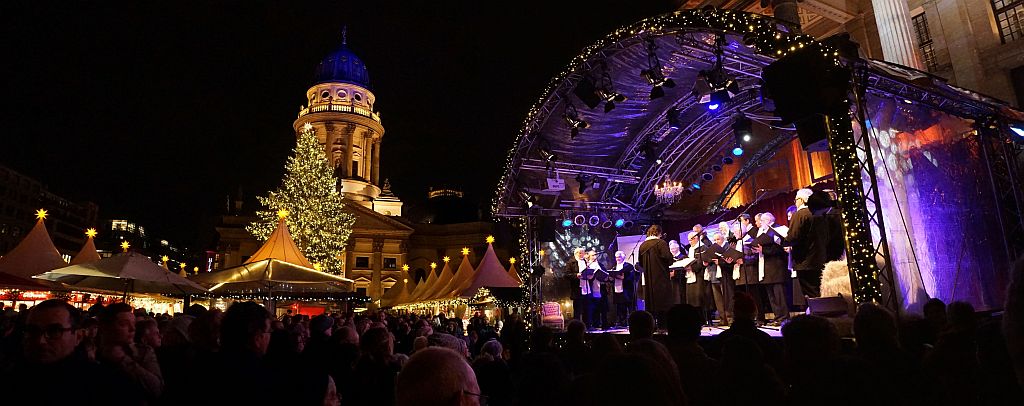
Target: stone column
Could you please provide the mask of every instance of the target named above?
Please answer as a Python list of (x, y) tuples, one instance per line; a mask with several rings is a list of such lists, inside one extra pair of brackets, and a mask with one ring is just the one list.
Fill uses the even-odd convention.
[(383, 253), (384, 241), (383, 239), (374, 239), (373, 242), (372, 270), (372, 276), (369, 294), (371, 298), (374, 302), (380, 299), (382, 294), (382, 286), (381, 282), (382, 278)]
[(380, 152), (381, 139), (374, 137), (372, 157), (372, 177), (371, 182), (375, 185), (380, 185), (379, 176)]
[(925, 70), (918, 57), (914, 39), (911, 20), (906, 0), (872, 0), (872, 5), (882, 48), (884, 60), (920, 70)]
[(347, 179), (352, 176), (351, 170), (353, 157), (353, 140), (356, 128), (354, 124), (347, 125), (343, 136), (345, 136), (346, 140), (345, 161), (343, 165), (343, 173)]

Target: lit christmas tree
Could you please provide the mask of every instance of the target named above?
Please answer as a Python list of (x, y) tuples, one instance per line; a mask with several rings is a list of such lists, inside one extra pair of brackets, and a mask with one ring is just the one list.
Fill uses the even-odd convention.
[(266, 210), (257, 211), (258, 220), (248, 226), (247, 230), (264, 242), (277, 226), (279, 210), (286, 210), (290, 214), (286, 219), (292, 237), (305, 256), (324, 271), (339, 274), (343, 271), (341, 257), (355, 220), (353, 215), (343, 212), (343, 200), (336, 188), (336, 180), (312, 128), (307, 125), (300, 136), (293, 155), (288, 160), (285, 167), (286, 172), (281, 186), (266, 197), (257, 197)]

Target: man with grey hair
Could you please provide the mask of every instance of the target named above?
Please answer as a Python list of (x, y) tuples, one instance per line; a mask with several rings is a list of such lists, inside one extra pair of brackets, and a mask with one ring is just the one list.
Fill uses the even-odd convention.
[(758, 231), (753, 250), (758, 254), (759, 280), (767, 296), (774, 315), (773, 324), (780, 324), (789, 318), (788, 305), (786, 301), (783, 283), (789, 281), (789, 273), (787, 263), (787, 256), (781, 244), (784, 239), (784, 235), (774, 227), (775, 217), (772, 213), (767, 212), (760, 215), (761, 227)]
[(820, 296), (820, 289), (821, 277), (826, 259), (826, 251), (828, 243), (828, 224), (826, 219), (812, 213), (807, 204), (814, 192), (807, 188), (798, 190), (794, 199), (797, 209), (791, 219), (788, 232), (783, 244), (791, 247), (792, 265), (797, 274), (803, 294), (812, 298)]
[(633, 264), (626, 262), (626, 254), (622, 251), (617, 251), (615, 254), (616, 266), (609, 272), (612, 277), (612, 292), (613, 300), (616, 305), (616, 311), (617, 325), (623, 327), (627, 325), (627, 321), (630, 313), (635, 311), (636, 297), (636, 284), (639, 279), (635, 268)]
[(567, 260), (563, 272), (563, 278), (566, 282), (566, 286), (569, 291), (570, 298), (573, 302), (573, 318), (579, 320), (583, 321), (583, 311), (585, 307), (584, 299), (581, 292), (579, 276), (580, 272), (586, 268), (585, 255), (585, 249), (581, 247), (573, 248), (573, 255), (571, 259)]
[(447, 348), (430, 347), (417, 352), (412, 356), (398, 375), (396, 406), (480, 406), (482, 397), (475, 373), (463, 356)]

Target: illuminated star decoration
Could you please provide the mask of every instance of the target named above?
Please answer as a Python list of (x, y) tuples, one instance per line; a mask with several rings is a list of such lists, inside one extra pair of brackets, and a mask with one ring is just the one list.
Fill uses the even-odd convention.
[(309, 123), (307, 121), (302, 127), (303, 131), (308, 131), (312, 130), (313, 126)]
[(409, 268), (408, 264), (404, 264), (402, 267), (403, 272), (404, 271), (408, 271), (409, 269)]
[(490, 244), (494, 243), (495, 239), (493, 236), (487, 236), (485, 242), (486, 240), (486, 243)]
[(127, 241), (123, 241), (120, 245), (120, 247), (125, 251), (123, 252), (127, 252), (130, 247), (130, 243)]
[(48, 213), (45, 209), (40, 209), (36, 211), (36, 218), (39, 220), (43, 220), (47, 217)]
[(186, 269), (186, 264), (184, 263), (180, 263), (179, 265), (181, 270), (184, 271), (185, 267)]
[(542, 249), (537, 253), (541, 256), (544, 256), (545, 255), (545, 251), (546, 250)]
[(169, 257), (165, 255), (161, 257), (162, 262), (166, 263), (167, 262), (169, 261)]
[(444, 258), (443, 256), (443, 261), (447, 263), (448, 262), (450, 261), (450, 257), (446, 256)]
[(470, 250), (468, 249), (470, 248), (463, 247), (461, 251), (463, 256), (469, 255)]
[(511, 264), (515, 264), (516, 263), (516, 259), (514, 257), (512, 257), (508, 259)]
[(89, 238), (93, 238), (98, 234), (96, 229), (94, 228), (90, 228), (86, 230), (85, 235)]
[[(431, 270), (436, 269), (437, 265), (437, 263), (435, 262), (431, 262), (430, 264)], [(449, 261), (448, 260), (448, 257), (445, 257), (445, 262)]]
[[(320, 271), (322, 270), (322, 266), (318, 263), (314, 263), (313, 266), (314, 269), (318, 271)], [(287, 213), (286, 210), (285, 212)]]
[(284, 209), (280, 209), (277, 213), (279, 219), (283, 219), (287, 217), (290, 214), (288, 210)]
[(198, 274), (199, 270), (199, 267), (197, 266), (196, 265), (193, 269), (194, 273)]

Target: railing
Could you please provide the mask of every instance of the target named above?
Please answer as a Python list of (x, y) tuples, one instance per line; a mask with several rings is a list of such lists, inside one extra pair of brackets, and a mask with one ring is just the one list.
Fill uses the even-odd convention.
[(322, 104), (304, 108), (299, 111), (298, 118), (308, 114), (324, 112), (338, 112), (355, 114), (370, 118), (380, 123), (380, 119), (379, 115), (365, 108), (353, 106), (350, 104), (343, 104), (331, 103), (329, 104)]

